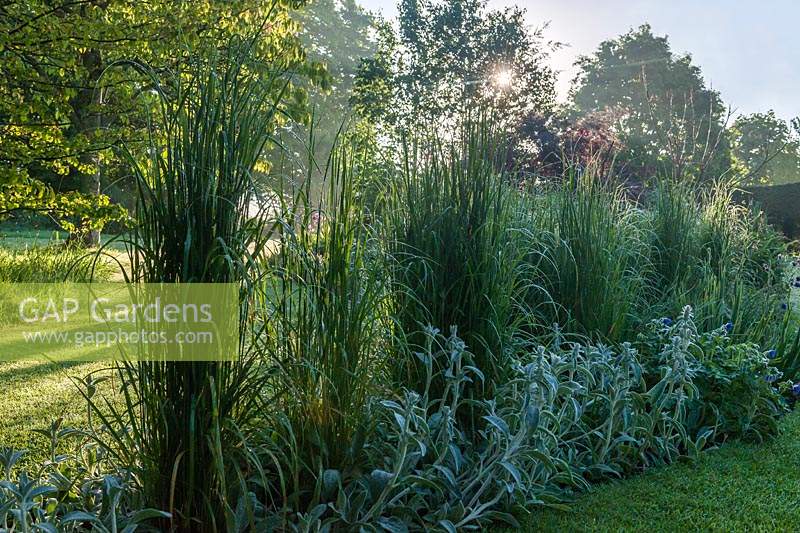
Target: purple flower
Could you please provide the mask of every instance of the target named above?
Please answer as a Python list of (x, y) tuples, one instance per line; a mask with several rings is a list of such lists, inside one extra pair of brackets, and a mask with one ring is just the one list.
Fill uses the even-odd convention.
[(800, 382), (796, 383), (792, 386), (792, 393), (796, 396), (800, 396)]
[(733, 329), (734, 326), (732, 322), (728, 322), (723, 326), (727, 333), (730, 333)]
[(662, 324), (667, 327), (671, 326), (673, 324), (673, 320), (671, 318), (665, 317), (661, 319)]
[(770, 359), (774, 359), (776, 357), (777, 353), (775, 349), (772, 349), (766, 352), (766, 356)]

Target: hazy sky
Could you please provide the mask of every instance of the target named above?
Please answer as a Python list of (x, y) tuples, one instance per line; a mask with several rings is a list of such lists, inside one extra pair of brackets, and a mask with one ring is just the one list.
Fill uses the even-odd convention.
[[(529, 22), (534, 28), (550, 22), (545, 38), (569, 44), (551, 57), (552, 66), (560, 71), (558, 92), (563, 97), (575, 72), (571, 65), (577, 56), (592, 52), (601, 41), (618, 35), (645, 22), (650, 23), (657, 35), (667, 35), (674, 52), (691, 54), (694, 63), (700, 66), (706, 82), (722, 93), (723, 100), (742, 114), (773, 109), (785, 120), (800, 115), (800, 4), (795, 0), (566, 0), (489, 0), (490, 6), (495, 8), (516, 4), (526, 9)], [(396, 0), (359, 0), (366, 7), (392, 18), (396, 15)]]

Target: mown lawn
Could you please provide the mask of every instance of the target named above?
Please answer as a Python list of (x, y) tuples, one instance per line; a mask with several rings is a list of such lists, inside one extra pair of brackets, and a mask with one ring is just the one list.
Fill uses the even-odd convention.
[(782, 422), (783, 434), (767, 444), (729, 443), (716, 450), (707, 451), (697, 462), (669, 466), (618, 482), (598, 486), (590, 493), (579, 497), (568, 513), (550, 510), (536, 512), (524, 521), (525, 528), (531, 531), (795, 531), (800, 525), (800, 413), (794, 412)]
[[(53, 244), (63, 244), (69, 236), (67, 232), (48, 229), (42, 229), (25, 226), (16, 225), (8, 222), (0, 223), (0, 247), (10, 249), (21, 249), (33, 246), (45, 246)], [(111, 234), (103, 233), (100, 240), (104, 244), (115, 236)], [(110, 247), (115, 250), (121, 250), (125, 247), (120, 243), (114, 242)]]
[(32, 462), (46, 458), (48, 448), (46, 438), (29, 430), (33, 429), (43, 429), (49, 426), (52, 421), (63, 417), (63, 426), (79, 426), (85, 422), (85, 402), (73, 378), (83, 378), (90, 372), (109, 367), (108, 362), (73, 363), (59, 363), (36, 360), (25, 361), (0, 362), (0, 448), (6, 447), (29, 450), (25, 457)]
[[(62, 427), (79, 426), (85, 422), (86, 404), (74, 380), (81, 379), (91, 372), (110, 367), (108, 362), (85, 362), (57, 363), (45, 359), (10, 361), (0, 353), (0, 448), (8, 447), (28, 450), (24, 464), (35, 464), (47, 458), (48, 449), (47, 438), (30, 430), (47, 428), (55, 419), (63, 418)], [(44, 246), (63, 243), (67, 237), (67, 233), (18, 226), (4, 222), (0, 227), (0, 248), (18, 250), (34, 246)]]

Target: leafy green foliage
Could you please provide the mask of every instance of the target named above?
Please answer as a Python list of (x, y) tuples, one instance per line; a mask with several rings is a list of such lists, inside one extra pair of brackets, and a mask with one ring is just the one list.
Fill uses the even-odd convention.
[(73, 234), (82, 234), (90, 231), (103, 229), (110, 221), (125, 225), (128, 221), (127, 211), (121, 205), (112, 203), (107, 195), (89, 195), (74, 191), (59, 194), (46, 184), (38, 180), (24, 178), (9, 184), (0, 185), (0, 218), (22, 212), (32, 212), (49, 216), (64, 230)]
[(687, 367), (692, 374), (697, 393), (690, 404), (691, 416), (686, 422), (690, 431), (699, 432), (713, 428), (715, 438), (720, 441), (728, 437), (747, 438), (763, 441), (777, 434), (777, 421), (786, 408), (777, 389), (781, 374), (765, 352), (757, 344), (736, 342), (729, 334), (725, 325), (706, 333), (699, 333), (693, 319), (691, 309), (687, 307), (673, 325), (663, 320), (656, 320), (650, 323), (648, 332), (640, 336), (639, 350), (658, 354), (658, 358), (648, 363), (662, 362), (673, 350), (682, 350), (685, 354)]
[(519, 233), (519, 247), (525, 247), (531, 280), (526, 298), (529, 308), (537, 313), (540, 327), (557, 322), (568, 331), (616, 342), (634, 339), (640, 327), (654, 317), (676, 318), (687, 303), (693, 307), (700, 330), (707, 333), (730, 321), (740, 338), (772, 348), (778, 341), (782, 318), (781, 304), (788, 296), (784, 239), (760, 215), (734, 202), (729, 184), (721, 182), (709, 189), (669, 180), (658, 182), (636, 205), (626, 198), (622, 189), (602, 184), (588, 172), (581, 177), (530, 195), (526, 200), (528, 207), (517, 224), (528, 229)]
[(787, 122), (779, 119), (772, 110), (766, 113), (755, 113), (737, 118), (730, 130), (733, 157), (736, 170), (746, 183), (774, 185), (800, 182), (800, 131), (800, 121), (792, 122), (792, 129)]
[(455, 124), (468, 110), (483, 106), (493, 109), (496, 120), (505, 124), (514, 123), (531, 111), (546, 115), (555, 104), (555, 76), (551, 69), (543, 64), (548, 52), (540, 31), (530, 31), (525, 20), (525, 11), (517, 6), (500, 11), (488, 10), (486, 0), (447, 0), (432, 2), (413, 0), (403, 0), (399, 5), (399, 28), (396, 34), (388, 25), (381, 28), (378, 52), (374, 58), (365, 59), (360, 68), (353, 99), (359, 111), (373, 120), (412, 131), (422, 122), (431, 128), (446, 123)]
[(625, 174), (639, 180), (661, 175), (676, 179), (691, 176), (702, 179), (720, 177), (730, 165), (730, 150), (724, 132), (726, 116), (719, 94), (706, 87), (699, 68), (692, 64), (690, 55), (678, 56), (672, 52), (666, 38), (654, 35), (649, 25), (644, 25), (615, 39), (604, 41), (594, 54), (580, 58), (577, 64), (579, 70), (571, 96), (572, 113), (577, 117), (599, 111), (612, 111), (617, 118), (613, 125), (624, 147), (619, 153), (619, 165)]
[(656, 308), (662, 316), (677, 316), (685, 302), (692, 304), (702, 331), (710, 331), (728, 322), (733, 324), (735, 333), (758, 344), (774, 346), (781, 321), (780, 305), (789, 296), (786, 278), (785, 242), (777, 232), (766, 224), (763, 216), (734, 203), (730, 184), (719, 182), (712, 188), (700, 189), (687, 185), (664, 182), (659, 185), (652, 215), (654, 239), (650, 245), (659, 273), (652, 283), (657, 292)]
[[(169, 519), (169, 513), (154, 509), (142, 508), (132, 488), (136, 486), (133, 472), (117, 466), (107, 452), (92, 439), (82, 439), (82, 431), (63, 427), (59, 418), (47, 428), (38, 431), (48, 438), (50, 449), (50, 458), (32, 473), (18, 468), (26, 452), (7, 448), (0, 448), (0, 467), (2, 471), (0, 485), (0, 526), (10, 531), (86, 531), (111, 532), (120, 530), (152, 529), (154, 519)], [(56, 454), (63, 441), (69, 441), (73, 452)]]
[[(634, 472), (644, 467), (669, 463), (686, 456), (694, 457), (710, 443), (751, 433), (765, 437), (776, 432), (775, 420), (781, 409), (778, 394), (762, 378), (770, 372), (761, 353), (746, 354), (737, 370), (717, 365), (729, 356), (754, 350), (751, 345), (732, 345), (722, 331), (705, 337), (698, 336), (688, 307), (682, 320), (672, 328), (659, 327), (646, 335), (644, 345), (658, 351), (640, 354), (627, 342), (618, 349), (566, 342), (557, 331), (552, 345), (532, 347), (493, 400), (472, 403), (470, 389), (479, 386), (484, 376), (454, 328), (448, 337), (429, 327), (424, 349), (416, 354), (426, 371), (426, 388), (419, 392), (403, 390), (394, 398), (382, 400), (375, 396), (369, 412), (378, 420), (367, 441), (361, 476), (346, 475), (337, 469), (321, 470), (304, 511), (293, 515), (286, 507), (270, 523), (307, 528), (372, 527), (420, 529), (439, 527), (449, 530), (481, 526), (495, 520), (517, 525), (512, 511), (535, 505), (563, 508), (568, 488), (587, 488), (589, 482)], [(297, 447), (276, 440), (269, 454), (280, 458), (282, 480), (293, 478)], [(462, 409), (486, 422), (474, 436), (461, 425)], [(741, 395), (734, 406), (722, 406), (720, 383), (735, 383), (722, 393)], [(430, 386), (437, 381), (445, 384), (440, 395)], [(737, 417), (735, 424), (729, 414), (744, 407)]]
[(290, 121), (278, 129), (275, 144), (267, 149), (264, 160), (269, 163), (270, 173), (262, 177), (266, 190), (275, 191), (283, 188), (290, 180), (298, 190), (306, 179), (311, 180), (309, 194), (311, 203), (323, 202), (327, 194), (325, 180), (326, 161), (336, 145), (342, 144), (343, 136), (362, 138), (371, 148), (375, 147), (375, 126), (352, 112), (350, 102), (357, 69), (362, 58), (371, 57), (375, 52), (376, 44), (373, 32), (376, 22), (373, 16), (353, 0), (321, 0), (308, 3), (295, 15), (300, 25), (299, 38), (306, 52), (308, 61), (323, 64), (329, 76), (328, 82), (322, 85), (300, 79), (295, 82), (309, 93), (310, 120), (304, 122)]
[[(142, 101), (158, 106), (151, 80), (131, 65), (135, 61), (161, 71), (174, 70), (193, 55), (208, 58), (219, 48), (224, 48), (231, 38), (246, 36), (267, 27), (255, 45), (257, 57), (285, 75), (286, 84), (272, 84), (273, 98), (279, 98), (280, 112), (270, 116), (271, 126), (308, 119), (307, 88), (291, 79), (295, 76), (314, 86), (327, 87), (330, 79), (322, 64), (308, 59), (298, 37), (299, 26), (293, 12), (305, 2), (271, 0), (266, 2), (201, 0), (189, 3), (175, 1), (129, 2), (125, 0), (54, 2), (35, 0), (4, 5), (0, 22), (0, 152), (4, 155), (0, 168), (0, 181), (4, 184), (26, 178), (40, 179), (55, 189), (57, 197), (68, 191), (80, 191), (86, 195), (110, 194), (115, 200), (135, 203), (136, 183), (121, 145), (141, 164), (148, 159), (148, 114)], [(61, 201), (82, 214), (105, 217), (102, 197), (94, 201), (72, 193)], [(86, 202), (98, 204), (88, 213)]]
[[(800, 366), (800, 331), (779, 305), (787, 297), (783, 241), (749, 210), (734, 205), (727, 183), (705, 191), (682, 182), (716, 175), (729, 164), (722, 105), (688, 57), (678, 57), (647, 26), (605, 44), (583, 61), (573, 98), (574, 125), (565, 138), (577, 163), (593, 163), (598, 150), (610, 153), (597, 170), (586, 165), (555, 188), (531, 192), (516, 190), (497, 130), (524, 123), (518, 144), (540, 138), (554, 105), (553, 74), (546, 66), (541, 32), (526, 29), (523, 10), (489, 11), (485, 0), (402, 1), (398, 32), (382, 24), (376, 57), (355, 65), (373, 50), (369, 18), (351, 1), (322, 1), (317, 8), (294, 14), (303, 2), (71, 2), (58, 6), (36, 0), (0, 7), (0, 152), (0, 215), (25, 209), (45, 212), (70, 231), (99, 229), (124, 213), (100, 194), (103, 184), (136, 192), (136, 225), (126, 243), (131, 267), (126, 280), (157, 283), (232, 282), (241, 284), (239, 359), (229, 363), (123, 363), (112, 380), (92, 374), (77, 384), (88, 405), (84, 430), (66, 429), (59, 420), (36, 434), (47, 443), (45, 463), (31, 471), (15, 450), (0, 450), (0, 528), (55, 530), (341, 530), (478, 529), (498, 520), (517, 526), (516, 516), (536, 505), (562, 508), (574, 490), (684, 458), (698, 458), (705, 447), (733, 438), (771, 439)], [(277, 126), (308, 122), (307, 92), (317, 91), (319, 110), (308, 148), (282, 141), (280, 158), (310, 160), (302, 190), (259, 199), (254, 178)], [(83, 280), (106, 275), (103, 264), (70, 250), (34, 250), (0, 255), (0, 275), (15, 281)], [(671, 176), (637, 204), (593, 174), (609, 174), (619, 150), (629, 177)], [(750, 168), (768, 157), (752, 148), (786, 133), (760, 118), (740, 121), (735, 149)], [(381, 157), (374, 144), (379, 132), (391, 140), (420, 127), (436, 134), (405, 142), (402, 157)], [(337, 117), (346, 111), (351, 84), (360, 120), (340, 137)], [(494, 124), (470, 124), (442, 140), (471, 108), (486, 109)], [(315, 174), (328, 186), (317, 203), (310, 183)], [(337, 138), (343, 141), (325, 165), (316, 165)], [(66, 441), (78, 450), (61, 454)]]
[[(135, 282), (232, 282), (241, 284), (239, 360), (232, 362), (188, 363), (130, 362), (117, 367), (121, 393), (115, 398), (100, 391), (94, 375), (79, 383), (88, 405), (86, 437), (92, 480), (107, 472), (122, 479), (107, 491), (113, 506), (93, 500), (79, 509), (51, 507), (49, 486), (5, 472), (3, 489), (17, 513), (6, 521), (67, 521), (75, 509), (83, 525), (147, 516), (161, 530), (458, 529), (484, 527), (494, 520), (515, 524), (515, 515), (533, 506), (562, 507), (572, 493), (593, 483), (699, 455), (706, 446), (734, 438), (768, 439), (775, 434), (789, 382), (776, 383), (797, 362), (792, 322), (778, 311), (786, 292), (782, 240), (747, 209), (735, 206), (725, 183), (708, 191), (668, 182), (637, 204), (586, 170), (545, 191), (515, 190), (506, 173), (506, 146), (487, 121), (468, 122), (445, 142), (435, 134), (408, 143), (396, 170), (389, 157), (378, 174), (370, 135), (348, 135), (327, 163), (327, 196), (315, 206), (307, 179), (301, 192), (283, 190), (265, 202), (256, 195), (254, 175), (281, 113), (302, 103), (285, 76), (301, 57), (261, 62), (261, 39), (228, 41), (224, 54), (194, 57), (166, 80), (138, 62), (125, 63), (150, 90), (140, 96), (157, 112), (143, 150), (124, 144), (137, 186), (137, 223), (126, 242), (131, 267), (125, 278)], [(428, 4), (405, 2), (404, 40), (437, 48), (437, 26), (463, 28), (483, 6), (481, 2)], [(82, 471), (69, 470), (61, 480), (98, 490)], [(490, 24), (519, 26), (519, 11), (489, 16)], [(51, 468), (61, 428), (57, 423), (41, 435), (51, 442)], [(385, 175), (391, 177), (384, 196), (371, 188)], [(680, 168), (703, 175), (703, 160)], [(475, 51), (447, 41), (470, 60)], [(285, 11), (279, 5), (273, 16), (280, 29)], [(456, 108), (433, 104), (432, 111), (446, 114)], [(484, 100), (476, 84), (472, 104)], [(311, 143), (308, 167), (316, 163)], [(774, 359), (763, 349), (775, 345)], [(451, 330), (445, 337), (433, 325)]]

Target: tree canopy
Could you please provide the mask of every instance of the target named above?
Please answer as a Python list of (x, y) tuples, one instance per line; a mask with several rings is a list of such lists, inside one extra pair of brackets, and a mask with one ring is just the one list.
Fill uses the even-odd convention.
[(787, 122), (780, 119), (771, 110), (766, 113), (755, 113), (738, 117), (731, 128), (732, 150), (735, 166), (738, 172), (748, 183), (773, 185), (800, 182), (800, 121), (795, 121), (791, 127)]
[[(269, 153), (273, 160), (292, 158), (285, 167), (297, 167), (277, 169), (283, 174), (304, 174), (294, 177), (300, 179), (306, 175), (309, 151), (313, 154), (317, 164), (322, 168), (345, 123), (349, 132), (359, 128), (358, 117), (352, 117), (350, 100), (357, 71), (362, 58), (370, 57), (376, 52), (376, 42), (373, 31), (376, 24), (375, 17), (353, 0), (316, 0), (297, 12), (297, 19), (301, 26), (299, 37), (309, 59), (324, 65), (330, 77), (329, 83), (322, 87), (309, 81), (301, 85), (308, 90), (310, 111), (313, 115), (314, 125), (295, 121), (287, 124), (280, 132), (280, 146), (273, 147)], [(313, 177), (318, 177), (320, 170), (312, 167)], [(310, 134), (313, 134), (313, 146), (308, 146)]]
[[(250, 36), (259, 31), (258, 56), (272, 68), (325, 86), (329, 78), (321, 63), (308, 61), (304, 49), (297, 35), (299, 26), (291, 14), (306, 2), (296, 0), (289, 2), (274, 0), (268, 2), (201, 0), (185, 2), (174, 0), (32, 0), (0, 5), (0, 183), (28, 183), (31, 178), (42, 180), (58, 192), (73, 190), (95, 195), (106, 189), (112, 192), (123, 186), (127, 174), (118, 151), (122, 142), (135, 153), (147, 122), (146, 107), (141, 103), (151, 89), (147, 81), (120, 61), (139, 61), (161, 71), (174, 70), (191, 55), (202, 55), (203, 50), (222, 46), (235, 36)], [(279, 120), (307, 120), (307, 90), (299, 84), (288, 83)]]
[(490, 11), (485, 0), (401, 0), (399, 4), (399, 28), (396, 32), (388, 25), (381, 28), (379, 53), (374, 57), (365, 59), (362, 63), (353, 100), (363, 114), (390, 125), (403, 127), (450, 122), (466, 109), (480, 107), (491, 108), (497, 122), (513, 123), (532, 111), (543, 114), (550, 113), (555, 103), (555, 74), (545, 63), (549, 50), (543, 40), (541, 30), (530, 31), (524, 18), (526, 12), (518, 7)]
[(674, 177), (691, 175), (701, 179), (720, 176), (730, 165), (730, 152), (725, 134), (726, 110), (718, 92), (706, 86), (699, 67), (693, 64), (691, 56), (674, 54), (666, 37), (654, 35), (649, 25), (644, 25), (617, 38), (602, 42), (592, 55), (581, 57), (576, 64), (579, 68), (570, 97), (570, 111), (573, 117), (602, 112), (611, 118), (613, 127), (624, 147), (619, 156), (626, 173), (645, 178), (660, 174)]

